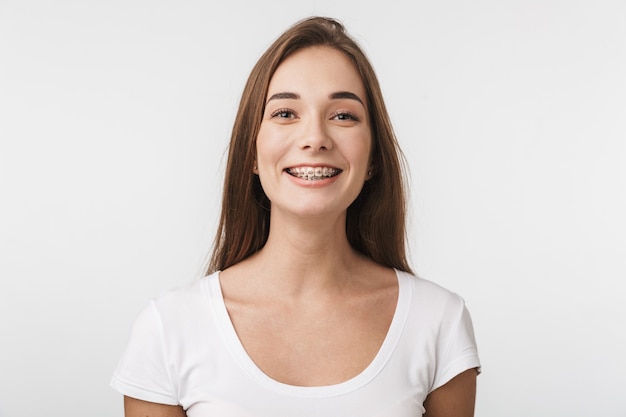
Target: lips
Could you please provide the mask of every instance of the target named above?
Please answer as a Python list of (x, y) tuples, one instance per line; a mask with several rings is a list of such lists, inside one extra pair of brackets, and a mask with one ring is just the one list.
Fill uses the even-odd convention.
[(337, 168), (329, 167), (323, 167), (315, 166), (317, 167), (307, 166), (301, 166), (297, 167), (284, 169), (288, 174), (301, 179), (312, 181), (321, 180), (331, 178), (341, 173), (343, 171)]

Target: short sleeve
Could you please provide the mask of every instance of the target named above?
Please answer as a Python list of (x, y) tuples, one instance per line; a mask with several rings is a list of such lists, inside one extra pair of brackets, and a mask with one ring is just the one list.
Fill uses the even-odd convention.
[(459, 374), (469, 369), (476, 368), (479, 373), (481, 366), (476, 343), (472, 320), (469, 312), (462, 298), (457, 296), (458, 304), (451, 309), (449, 318), (442, 324), (442, 332), (437, 349), (437, 363), (435, 377), (431, 388), (431, 392), (443, 385)]
[(116, 390), (126, 396), (146, 401), (177, 406), (178, 402), (175, 388), (171, 376), (171, 366), (168, 362), (164, 340), (163, 329), (159, 315), (154, 302), (151, 302), (140, 314), (135, 321), (126, 349), (119, 362), (111, 380), (111, 386)]

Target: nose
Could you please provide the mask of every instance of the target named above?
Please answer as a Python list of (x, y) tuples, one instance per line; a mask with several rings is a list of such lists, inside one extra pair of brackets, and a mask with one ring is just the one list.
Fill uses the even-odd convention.
[(300, 148), (304, 150), (314, 151), (329, 150), (333, 148), (333, 142), (325, 122), (321, 117), (310, 118), (306, 123), (302, 124), (303, 129), (301, 133), (299, 144)]

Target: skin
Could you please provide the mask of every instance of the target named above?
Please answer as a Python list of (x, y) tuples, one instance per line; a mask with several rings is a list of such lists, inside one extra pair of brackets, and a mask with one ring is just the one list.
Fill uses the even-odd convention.
[(424, 402), (425, 412), (424, 417), (474, 417), (476, 390), (477, 369), (469, 369), (455, 377), (442, 386), (430, 393)]
[[(398, 296), (398, 285), (394, 270), (374, 263), (352, 249), (345, 234), (346, 211), (370, 177), (372, 140), (363, 85), (358, 73), (348, 58), (336, 50), (325, 47), (312, 47), (294, 53), (280, 65), (270, 83), (262, 122), (256, 144), (256, 167), (251, 174), (258, 175), (271, 204), (269, 237), (264, 247), (249, 258), (221, 272), (220, 280), (225, 303), (238, 336), (248, 355), (262, 371), (275, 380), (296, 386), (320, 386), (341, 383), (361, 373), (373, 360), (385, 338), (395, 310)], [(424, 404), (427, 417), (473, 417), (476, 382), (476, 370), (470, 370), (459, 375), (430, 394)], [(177, 417), (186, 415), (182, 408), (125, 398), (126, 417)], [(303, 166), (325, 167), (339, 170), (340, 174), (321, 181), (306, 181), (290, 175), (288, 169)]]
[[(391, 322), (397, 300), (397, 281), (392, 270), (373, 263), (351, 249), (345, 234), (346, 210), (357, 196), (368, 178), (372, 141), (365, 98), (365, 89), (351, 61), (340, 52), (326, 47), (313, 47), (294, 53), (279, 66), (269, 85), (265, 112), (257, 139), (256, 172), (271, 203), (270, 233), (264, 248), (246, 260), (222, 272), (220, 278), (225, 301), (235, 329), (248, 354), (262, 371), (279, 382), (301, 386), (316, 386), (337, 384), (355, 376), (367, 367), (379, 350)], [(288, 168), (316, 166), (341, 170), (335, 177), (318, 181), (303, 180), (288, 174)]]
[(182, 407), (148, 402), (125, 396), (124, 399), (124, 411), (126, 417), (186, 417), (186, 414)]
[[(335, 226), (336, 222), (329, 222), (329, 215), (336, 221), (344, 222), (345, 211), (358, 195), (367, 177), (372, 142), (365, 99), (365, 90), (353, 65), (343, 54), (333, 49), (322, 47), (313, 47), (296, 53), (285, 60), (279, 67), (270, 81), (265, 111), (257, 139), (257, 169), (264, 191), (272, 203), (271, 220), (301, 224), (303, 220), (315, 223)], [(343, 171), (328, 184), (323, 181), (294, 181), (294, 177), (286, 173), (285, 168), (316, 165), (337, 168)]]

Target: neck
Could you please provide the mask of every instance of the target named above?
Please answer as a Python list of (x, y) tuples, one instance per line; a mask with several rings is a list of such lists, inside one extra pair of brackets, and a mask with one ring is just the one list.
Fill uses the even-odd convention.
[(269, 236), (266, 245), (253, 258), (258, 267), (258, 271), (269, 273), (264, 279), (266, 283), (270, 279), (284, 290), (293, 294), (324, 289), (340, 284), (343, 278), (349, 275), (355, 264), (363, 259), (349, 244), (345, 231), (345, 214), (335, 219), (310, 219), (304, 222), (302, 218), (290, 219), (281, 218), (279, 222), (272, 218)]

